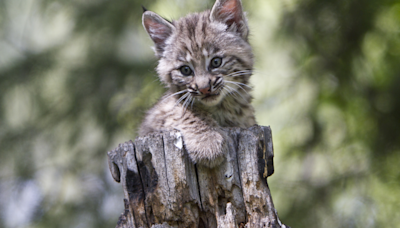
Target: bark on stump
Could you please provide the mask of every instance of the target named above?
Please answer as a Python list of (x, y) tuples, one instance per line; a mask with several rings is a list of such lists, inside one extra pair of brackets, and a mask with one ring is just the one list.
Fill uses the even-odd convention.
[(167, 227), (255, 227), (283, 228), (287, 227), (280, 222), (273, 204), (271, 195), (266, 178), (274, 173), (273, 160), (273, 148), (271, 131), (270, 127), (255, 126), (248, 129), (232, 128), (224, 129), (231, 138), (230, 149), (224, 162), (213, 169), (192, 163), (185, 150), (182, 135), (177, 131), (167, 132), (137, 138), (134, 143), (130, 141), (119, 145), (116, 149), (108, 152), (109, 165), (112, 176), (118, 182), (122, 182), (124, 193), (125, 212), (121, 215), (116, 228)]

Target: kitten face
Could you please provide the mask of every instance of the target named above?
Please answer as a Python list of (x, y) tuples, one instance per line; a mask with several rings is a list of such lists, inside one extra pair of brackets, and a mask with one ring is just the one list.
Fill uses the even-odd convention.
[(245, 90), (253, 67), (253, 58), (251, 48), (247, 41), (248, 31), (245, 17), (241, 9), (241, 4), (239, 0), (218, 0), (214, 5), (213, 10), (189, 15), (171, 23), (152, 12), (145, 12), (143, 19), (144, 25), (156, 45), (155, 50), (159, 60), (157, 70), (161, 80), (175, 92), (179, 92), (183, 99), (191, 103), (199, 102), (207, 106), (213, 106), (218, 104), (228, 95), (240, 94), (238, 90)]

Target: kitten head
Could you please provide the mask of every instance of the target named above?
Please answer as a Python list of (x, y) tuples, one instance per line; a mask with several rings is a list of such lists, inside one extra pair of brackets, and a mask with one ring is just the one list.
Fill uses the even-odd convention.
[(143, 24), (155, 45), (154, 49), (159, 61), (157, 71), (162, 82), (166, 84), (174, 92), (179, 92), (180, 96), (185, 96), (182, 100), (188, 99), (192, 102), (200, 102), (208, 106), (213, 106), (220, 103), (228, 94), (240, 94), (247, 90), (247, 85), (253, 66), (253, 56), (248, 40), (248, 28), (247, 23), (240, 0), (217, 0), (212, 9), (201, 13), (191, 14), (178, 20), (170, 22), (151, 11), (144, 11), (143, 16)]

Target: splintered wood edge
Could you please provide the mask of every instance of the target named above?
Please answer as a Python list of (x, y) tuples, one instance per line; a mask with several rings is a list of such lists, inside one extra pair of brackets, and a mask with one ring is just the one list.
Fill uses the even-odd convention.
[(264, 132), (264, 141), (265, 145), (264, 158), (265, 162), (266, 160), (266, 165), (264, 173), (264, 177), (266, 178), (270, 176), (274, 173), (274, 162), (273, 164), (274, 152), (273, 145), (272, 132), (270, 126), (261, 126)]

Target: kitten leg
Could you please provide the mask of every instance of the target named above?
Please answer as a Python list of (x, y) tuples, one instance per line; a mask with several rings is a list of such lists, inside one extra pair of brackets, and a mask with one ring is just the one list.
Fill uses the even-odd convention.
[(225, 157), (228, 152), (229, 145), (228, 145), (230, 138), (226, 134), (212, 118), (207, 116), (196, 116), (191, 113), (186, 113), (181, 123), (177, 127), (183, 135), (184, 142), (189, 155), (193, 162), (201, 164), (210, 167), (214, 167), (222, 163)]

